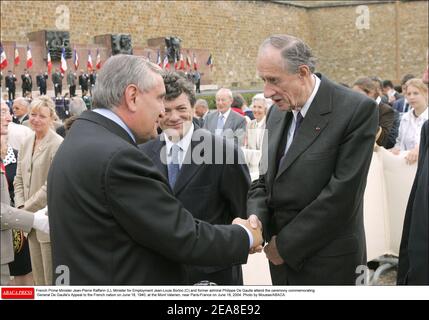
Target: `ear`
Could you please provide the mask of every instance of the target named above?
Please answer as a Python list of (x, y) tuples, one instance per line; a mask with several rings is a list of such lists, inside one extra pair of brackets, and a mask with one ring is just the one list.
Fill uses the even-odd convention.
[(306, 78), (311, 75), (311, 73), (308, 66), (306, 65), (301, 65), (298, 70), (299, 76), (302, 80), (302, 78)]
[(125, 103), (127, 107), (131, 112), (135, 112), (137, 110), (137, 106), (136, 101), (138, 94), (138, 89), (136, 85), (132, 84), (131, 84), (127, 86), (125, 90), (124, 97)]

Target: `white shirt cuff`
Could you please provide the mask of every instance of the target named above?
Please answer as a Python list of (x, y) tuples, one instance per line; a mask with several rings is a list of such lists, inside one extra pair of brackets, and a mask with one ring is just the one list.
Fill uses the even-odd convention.
[(236, 224), (242, 227), (247, 233), (249, 238), (249, 242), (250, 244), (249, 249), (252, 248), (254, 240), (253, 241), (253, 236), (251, 231), (246, 227), (244, 225), (238, 224)]

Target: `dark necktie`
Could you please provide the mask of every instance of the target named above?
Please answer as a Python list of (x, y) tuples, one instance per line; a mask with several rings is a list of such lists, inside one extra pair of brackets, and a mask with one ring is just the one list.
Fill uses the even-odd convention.
[(179, 159), (179, 152), (180, 148), (177, 144), (173, 144), (172, 148), (171, 149), (171, 161), (168, 165), (168, 176), (170, 187), (173, 189), (177, 179), (178, 174), (180, 170)]
[(303, 117), (299, 111), (297, 114), (296, 123), (293, 135), (293, 138), (295, 138), (295, 136), (298, 130), (301, 125), (304, 118)]
[[(292, 142), (298, 130), (301, 125), (304, 118), (301, 114), (302, 113), (298, 112), (296, 118), (295, 128), (293, 133)], [(285, 160), (287, 152), (286, 148), (286, 144), (285, 142), (284, 152), (279, 162), (279, 167), (284, 160)]]

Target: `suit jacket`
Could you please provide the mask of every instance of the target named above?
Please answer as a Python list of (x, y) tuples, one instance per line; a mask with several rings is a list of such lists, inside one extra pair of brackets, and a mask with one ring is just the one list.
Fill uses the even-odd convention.
[(32, 79), (31, 75), (26, 76), (23, 74), (22, 76), (21, 74), (22, 84), (22, 88), (28, 91), (31, 91), (32, 89)]
[(82, 90), (86, 90), (87, 92), (88, 88), (88, 75), (86, 74), (84, 74), (79, 76), (79, 85), (80, 85)]
[[(240, 142), (245, 134), (246, 126), (246, 122), (245, 118), (232, 110), (231, 110), (223, 128), (223, 135), (229, 138), (234, 138), (234, 133)], [(212, 133), (216, 132), (218, 118), (219, 116), (219, 110), (208, 114), (204, 122), (203, 127)]]
[[(194, 217), (213, 224), (230, 224), (235, 217), (246, 218), (246, 211), (247, 193), (250, 186), (250, 175), (241, 150), (234, 145), (217, 136), (203, 129), (198, 129), (194, 131), (192, 140), (174, 187), (173, 192), (175, 196)], [(188, 266), (186, 270), (190, 280), (190, 284), (205, 280), (224, 285), (237, 285), (242, 284), (241, 271), (241, 266), (230, 267), (206, 267)], [(168, 179), (168, 170), (165, 164), (165, 142), (159, 137), (140, 146), (141, 150), (148, 155), (162, 174)], [(236, 160), (233, 164), (215, 164), (216, 156), (212, 150), (223, 150), (227, 147)], [(207, 163), (197, 164), (191, 156), (193, 150), (199, 150), (202, 159), (207, 151), (211, 156)], [(222, 163), (226, 163), (225, 158), (225, 151)]]
[(392, 147), (392, 143), (394, 146), (394, 141), (390, 137), (391, 130), (397, 131), (398, 128), (393, 127), (399, 124), (395, 120), (395, 113), (394, 109), (387, 104), (380, 103), (379, 107), (379, 125), (381, 128), (381, 133), (379, 137), (376, 142), (379, 146), (383, 146), (387, 149)]
[(10, 91), (15, 91), (16, 87), (16, 85), (15, 83), (17, 80), (15, 76), (6, 76), (5, 78), (6, 86), (9, 90)]
[(249, 192), (248, 214), (257, 214), (263, 223), (264, 237), (268, 242), (273, 235), (277, 235), (276, 243), (279, 252), (285, 263), (279, 266), (270, 265), (273, 284), (309, 284), (313, 285), (330, 284), (354, 284), (357, 265), (366, 265), (366, 250), (363, 220), (363, 196), (378, 123), (378, 115), (375, 101), (351, 90), (333, 83), (324, 76), (318, 75), (321, 79), (320, 87), (292, 143), (284, 160), (278, 166), (279, 158), (283, 155), (289, 127), (293, 116), (291, 112), (283, 112), (276, 106), (270, 107), (266, 125), (268, 132), (264, 137), (264, 143), (268, 143), (268, 154), (263, 154), (261, 161), (261, 176), (252, 186)]
[(17, 124), (23, 124), (23, 122), (29, 120), (29, 115), (27, 114), (21, 119), (20, 119), (15, 116), (14, 115), (12, 121)]
[(39, 74), (38, 76), (37, 74), (36, 80), (37, 86), (41, 88), (46, 88), (47, 86), (47, 82), (46, 82), (48, 78), (48, 75), (46, 74)]
[(182, 284), (185, 280), (183, 264), (215, 265), (220, 266), (246, 263), (249, 247), (247, 232), (238, 225), (214, 226), (194, 218), (173, 195), (167, 181), (150, 159), (138, 148), (125, 130), (112, 121), (92, 111), (85, 111), (74, 123), (54, 158), (48, 178), (48, 204), (53, 263), (53, 270), (59, 265), (67, 265), (70, 270), (70, 285), (139, 285)]
[(75, 86), (76, 84), (76, 79), (77, 77), (73, 74), (75, 73), (68, 73), (67, 78), (67, 82), (68, 86)]
[[(47, 199), (46, 182), (50, 166), (54, 156), (63, 139), (52, 130), (50, 129), (33, 154), (33, 148), (35, 136), (34, 134), (26, 139), (20, 149), (18, 155), (18, 160), (17, 171), (14, 182), (15, 198), (15, 205), (17, 208), (24, 205), (23, 209), (34, 212), (45, 207), (47, 203)], [(36, 230), (37, 239), (41, 242), (49, 242), (49, 235), (38, 230)]]
[(62, 85), (63, 75), (61, 73), (57, 72), (56, 72), (52, 74), (52, 81), (55, 86), (55, 84)]
[(428, 215), (429, 210), (428, 205), (428, 198), (429, 192), (428, 188), (429, 174), (429, 158), (428, 154), (429, 148), (429, 131), (428, 121), (426, 121), (422, 128), (419, 155), (418, 166), (414, 182), (411, 191), (406, 211), (400, 248), (397, 283), (401, 285), (429, 285), (429, 250), (428, 245), (429, 241), (428, 232), (429, 234)]
[[(402, 112), (406, 112), (409, 110), (405, 110), (405, 98), (403, 97), (393, 102), (393, 110), (394, 108), (397, 112), (404, 113)], [(411, 108), (411, 106), (408, 107)]]

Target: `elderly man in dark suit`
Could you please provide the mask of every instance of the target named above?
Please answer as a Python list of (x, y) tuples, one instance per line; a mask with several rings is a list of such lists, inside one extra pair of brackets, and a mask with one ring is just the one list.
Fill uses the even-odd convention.
[[(247, 193), (250, 186), (250, 176), (242, 152), (234, 143), (228, 143), (220, 137), (216, 136), (192, 123), (193, 109), (196, 99), (192, 84), (186, 79), (174, 72), (163, 75), (166, 90), (165, 115), (159, 123), (164, 133), (140, 147), (152, 160), (169, 181), (174, 194), (194, 217), (213, 224), (230, 224), (235, 217), (246, 218), (246, 209)], [(243, 285), (241, 265), (224, 267), (210, 266), (187, 266), (188, 283), (192, 284), (205, 280), (222, 285)], [(177, 172), (170, 160), (175, 147), (178, 147)], [(216, 163), (217, 153), (223, 154)], [(227, 155), (233, 156), (228, 164)]]
[(244, 137), (246, 126), (246, 121), (244, 117), (235, 112), (231, 110), (231, 105), (233, 101), (233, 96), (231, 90), (225, 88), (221, 88), (216, 94), (216, 103), (217, 111), (207, 115), (203, 128), (204, 128), (217, 135), (222, 135), (230, 139), (235, 137), (237, 141), (241, 142)]
[(59, 266), (67, 266), (70, 278), (61, 273), (56, 282), (77, 285), (163, 285), (183, 284), (186, 280), (184, 265), (191, 264), (209, 266), (229, 266), (246, 262), (249, 251), (261, 244), (262, 237), (261, 230), (252, 229), (247, 219), (236, 218), (233, 225), (214, 225), (195, 219), (174, 196), (167, 180), (159, 171), (150, 158), (137, 148), (137, 143), (142, 143), (156, 136), (156, 129), (164, 110), (165, 87), (159, 67), (137, 56), (119, 54), (109, 58), (100, 72), (93, 93), (94, 110), (84, 112), (74, 123), (52, 163), (48, 179), (48, 201), (54, 271)]
[(269, 261), (272, 280), (274, 285), (350, 285), (355, 284), (357, 266), (366, 265), (366, 249), (363, 219), (363, 196), (377, 130), (378, 116), (375, 101), (332, 82), (324, 76), (314, 74), (315, 60), (309, 47), (300, 39), (287, 35), (274, 35), (266, 39), (260, 47), (257, 60), (257, 72), (264, 82), (264, 95), (275, 102), (267, 117), (266, 128), (268, 132), (263, 138), (269, 152), (262, 155), (260, 177), (249, 190), (248, 215), (252, 225), (262, 224), (267, 245), (263, 248)]
[(406, 211), (400, 248), (397, 282), (400, 285), (429, 285), (429, 244), (428, 204), (429, 158), (428, 154), (429, 150), (429, 126), (427, 120), (422, 127), (419, 155), (418, 167), (412, 189), (410, 195)]

